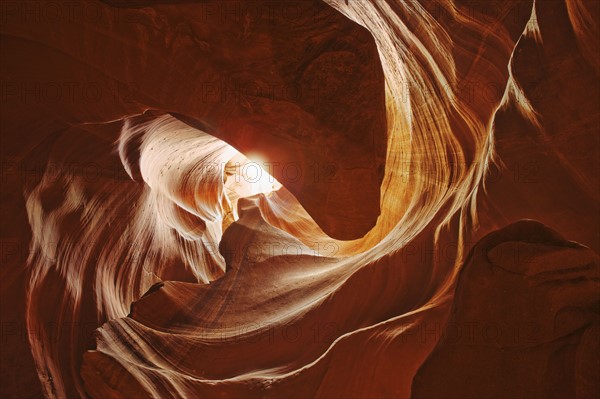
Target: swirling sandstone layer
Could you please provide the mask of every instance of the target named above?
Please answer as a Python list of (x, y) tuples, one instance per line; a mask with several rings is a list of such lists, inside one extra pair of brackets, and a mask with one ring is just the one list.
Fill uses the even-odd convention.
[[(599, 179), (598, 129), (600, 125), (598, 3), (567, 0), (490, 2), (432, 1), (165, 2), (140, 0), (128, 2), (8, 3), (2, 5), (2, 244), (2, 397), (298, 397), (597, 397), (599, 300), (598, 252)], [(260, 164), (264, 179), (244, 175)]]

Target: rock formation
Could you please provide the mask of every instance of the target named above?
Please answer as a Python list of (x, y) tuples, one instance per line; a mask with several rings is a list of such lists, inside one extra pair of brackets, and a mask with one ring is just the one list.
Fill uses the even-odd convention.
[(99, 398), (530, 398), (599, 397), (600, 282), (599, 261), (600, 2), (567, 0), (512, 0), (503, 2), (454, 0), (151, 1), (31, 1), (3, 1), (0, 12), (1, 73), (2, 249), (1, 295), (2, 341), (0, 397)]

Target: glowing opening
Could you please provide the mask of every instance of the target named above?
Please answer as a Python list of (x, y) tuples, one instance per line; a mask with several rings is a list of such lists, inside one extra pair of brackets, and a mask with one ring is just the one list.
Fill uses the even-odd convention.
[(225, 166), (224, 185), (226, 195), (229, 201), (229, 206), (231, 215), (227, 215), (225, 219), (238, 220), (237, 207), (237, 203), (238, 199), (255, 195), (261, 193), (267, 196), (282, 187), (278, 181), (266, 171), (266, 163), (258, 157), (252, 157), (252, 160), (238, 152), (235, 156), (230, 159)]

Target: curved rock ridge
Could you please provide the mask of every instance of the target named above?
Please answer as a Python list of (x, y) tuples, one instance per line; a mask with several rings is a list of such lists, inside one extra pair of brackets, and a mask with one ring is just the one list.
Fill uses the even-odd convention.
[(0, 396), (64, 398), (220, 398), (598, 397), (599, 272), (600, 159), (598, 129), (600, 125), (599, 3), (567, 0), (449, 1), (185, 1), (137, 0), (130, 1), (4, 2), (0, 8), (2, 163), (2, 362)]
[[(12, 55), (3, 65), (6, 76), (10, 76), (11, 87), (7, 92), (10, 98), (22, 102), (31, 85), (40, 93), (42, 107), (52, 118), (67, 124), (102, 123), (141, 113), (148, 109), (157, 109), (181, 115), (244, 153), (254, 152), (272, 163), (273, 175), (298, 197), (311, 215), (327, 233), (340, 239), (358, 239), (373, 227), (379, 213), (379, 194), (385, 160), (386, 132), (384, 78), (374, 41), (365, 29), (319, 1), (299, 1), (290, 6), (283, 3), (268, 1), (235, 2), (228, 5), (219, 1), (185, 2), (129, 7), (126, 1), (118, 9), (99, 1), (79, 1), (46, 5), (35, 0), (7, 6), (2, 28), (5, 51)], [(331, 194), (333, 186), (340, 195)], [(28, 104), (35, 95), (25, 99)]]
[(534, 221), (521, 221), (488, 235), (475, 245), (458, 279), (452, 312), (444, 337), (419, 371), (413, 382), (413, 398), (545, 397), (552, 398), (577, 397), (592, 397), (599, 392), (600, 386), (595, 377), (600, 371), (600, 354), (598, 350), (600, 287), (600, 259), (597, 253), (576, 243), (567, 241), (555, 232)]

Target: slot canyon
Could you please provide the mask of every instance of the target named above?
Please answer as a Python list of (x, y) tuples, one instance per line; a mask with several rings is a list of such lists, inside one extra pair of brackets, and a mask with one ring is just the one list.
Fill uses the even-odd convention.
[(4, 0), (0, 1), (1, 295), (0, 398), (322, 398), (437, 398), (441, 399), (600, 398), (600, 0), (68, 0)]

